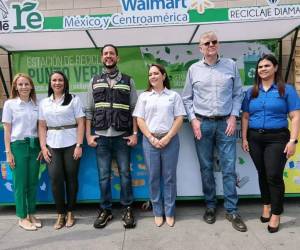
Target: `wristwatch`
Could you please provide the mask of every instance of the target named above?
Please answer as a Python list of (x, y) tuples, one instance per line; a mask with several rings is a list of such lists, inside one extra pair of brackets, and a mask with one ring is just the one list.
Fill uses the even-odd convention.
[(76, 146), (77, 147), (82, 147), (82, 144), (77, 143)]
[(295, 144), (299, 143), (298, 142), (298, 140), (296, 139), (290, 139), (289, 142), (291, 142)]

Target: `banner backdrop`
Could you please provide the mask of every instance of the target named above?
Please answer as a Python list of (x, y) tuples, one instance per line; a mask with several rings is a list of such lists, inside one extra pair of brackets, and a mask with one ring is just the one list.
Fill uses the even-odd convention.
[[(100, 61), (100, 51), (96, 49), (81, 49), (75, 50), (70, 50), (37, 51), (31, 52), (13, 52), (13, 72), (23, 72), (29, 74), (34, 80), (38, 93), (47, 93), (48, 77), (49, 73), (55, 70), (61, 70), (65, 72), (69, 79), (71, 92), (85, 92), (92, 75), (101, 72), (102, 65)], [(183, 88), (187, 71), (190, 65), (199, 60), (200, 54), (198, 47), (195, 43), (191, 45), (170, 45), (139, 47), (133, 47), (119, 48), (119, 54), (120, 60), (118, 64), (120, 70), (132, 76), (135, 81), (137, 89), (141, 91), (145, 89), (147, 85), (147, 73), (148, 65), (153, 63), (163, 64), (166, 68), (171, 80), (171, 87), (180, 90)], [(221, 43), (220, 56), (230, 58), (236, 61), (242, 78), (245, 85), (252, 85), (255, 69), (256, 62), (261, 55), (265, 53), (269, 53), (278, 54), (278, 40), (265, 40), (267, 41)]]
[[(99, 50), (93, 49), (82, 49), (78, 50), (27, 52), (19, 52), (13, 53), (13, 73), (24, 72), (32, 76), (40, 98), (46, 95), (48, 84), (48, 76), (51, 71), (59, 69), (64, 71), (70, 79), (70, 92), (77, 93), (85, 104), (86, 90), (92, 75), (101, 72), (102, 66), (100, 61)], [(119, 54), (120, 60), (118, 65), (120, 70), (132, 76), (139, 92), (146, 90), (148, 65), (152, 63), (158, 63), (165, 66), (171, 79), (171, 87), (180, 92), (184, 85), (187, 70), (191, 64), (200, 59), (200, 53), (196, 44), (190, 45), (172, 45), (119, 48)], [(200, 169), (196, 154), (192, 132), (189, 123), (185, 122), (179, 134), (181, 144), (177, 174), (177, 188), (179, 197), (202, 196)], [(260, 56), (265, 53), (278, 54), (278, 42), (273, 40), (267, 41), (245, 42), (225, 43), (221, 44), (220, 56), (232, 58), (237, 63), (245, 89), (252, 85), (255, 72), (255, 65)], [(94, 201), (99, 199), (98, 175), (94, 149), (84, 145), (79, 175), (79, 190), (78, 197), (79, 201)], [(241, 133), (239, 125), (236, 133), (237, 141), (237, 159), (236, 164), (238, 193), (242, 195), (259, 195), (259, 190), (256, 171), (249, 154), (244, 153), (241, 149)], [(132, 154), (131, 168), (133, 177), (134, 194), (137, 199), (148, 199), (147, 183), (148, 179), (143, 157), (141, 142), (141, 137), (139, 137), (139, 144), (133, 149)], [(295, 155), (287, 162), (284, 174), (284, 178), (286, 185), (286, 193), (300, 194), (300, 151), (299, 146)], [(0, 179), (0, 203), (13, 203), (13, 194), (12, 173), (5, 160), (5, 154), (0, 153), (1, 172)], [(45, 164), (41, 164), (38, 197), (40, 202), (47, 202), (52, 201), (50, 185)], [(218, 156), (216, 151), (215, 158), (215, 176), (217, 184), (217, 195), (223, 195), (221, 167), (218, 162)], [(117, 167), (113, 162), (112, 194), (114, 199), (118, 199), (120, 188)], [(1, 152), (4, 150), (4, 144), (1, 140), (0, 148)], [(0, 137), (3, 138), (3, 131), (0, 127)]]

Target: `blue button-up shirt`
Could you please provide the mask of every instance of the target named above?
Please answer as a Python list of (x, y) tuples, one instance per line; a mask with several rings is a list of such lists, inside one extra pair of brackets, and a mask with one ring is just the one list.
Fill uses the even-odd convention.
[(299, 110), (300, 108), (300, 101), (296, 91), (293, 86), (289, 85), (285, 85), (285, 95), (281, 97), (276, 84), (274, 84), (266, 91), (259, 85), (259, 94), (257, 98), (251, 98), (252, 88), (248, 89), (245, 95), (242, 106), (242, 110), (249, 113), (249, 128), (258, 129), (273, 129), (286, 128), (288, 127), (287, 114), (292, 111)]
[(195, 63), (189, 68), (186, 79), (185, 86), (182, 93), (182, 98), (188, 117), (190, 121), (196, 117), (195, 113), (204, 116), (220, 116), (231, 115), (238, 116), (240, 111), (243, 96), (241, 79), (235, 62), (231, 59), (221, 58), (213, 65), (206, 64), (203, 59), (196, 63)]

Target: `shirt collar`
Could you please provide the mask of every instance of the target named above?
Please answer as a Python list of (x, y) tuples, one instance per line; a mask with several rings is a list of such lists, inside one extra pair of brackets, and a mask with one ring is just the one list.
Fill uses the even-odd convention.
[(33, 103), (32, 99), (30, 98), (28, 102), (26, 102), (20, 99), (20, 97), (17, 97), (17, 103), (18, 105), (23, 104), (29, 103)]
[[(55, 100), (54, 101), (54, 96), (52, 93), (49, 97), (50, 101), (54, 102)], [(65, 94), (63, 94), (59, 101), (60, 101), (64, 100)]]
[[(161, 94), (165, 94), (169, 95), (170, 94), (170, 90), (165, 87), (161, 93)], [(156, 94), (158, 94), (153, 88), (151, 91), (151, 95)]]
[(220, 62), (220, 58), (218, 54), (217, 56), (217, 60), (215, 64), (211, 65), (210, 65), (205, 62), (205, 58), (204, 56), (201, 60), (202, 64), (206, 65), (207, 66), (213, 66), (219, 63)]
[[(269, 89), (268, 91), (272, 89), (278, 89), (278, 88), (277, 84), (273, 83)], [(259, 85), (259, 89), (264, 91), (264, 90), (261, 83)]]

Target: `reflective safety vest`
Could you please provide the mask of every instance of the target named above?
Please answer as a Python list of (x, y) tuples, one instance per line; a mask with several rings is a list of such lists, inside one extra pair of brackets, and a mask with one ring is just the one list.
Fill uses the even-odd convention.
[(97, 130), (105, 130), (112, 126), (116, 131), (132, 131), (132, 117), (130, 109), (130, 78), (128, 75), (122, 74), (121, 80), (117, 82), (111, 89), (108, 83), (104, 74), (94, 76), (92, 85), (94, 102), (95, 106), (95, 110), (93, 118), (93, 127)]

